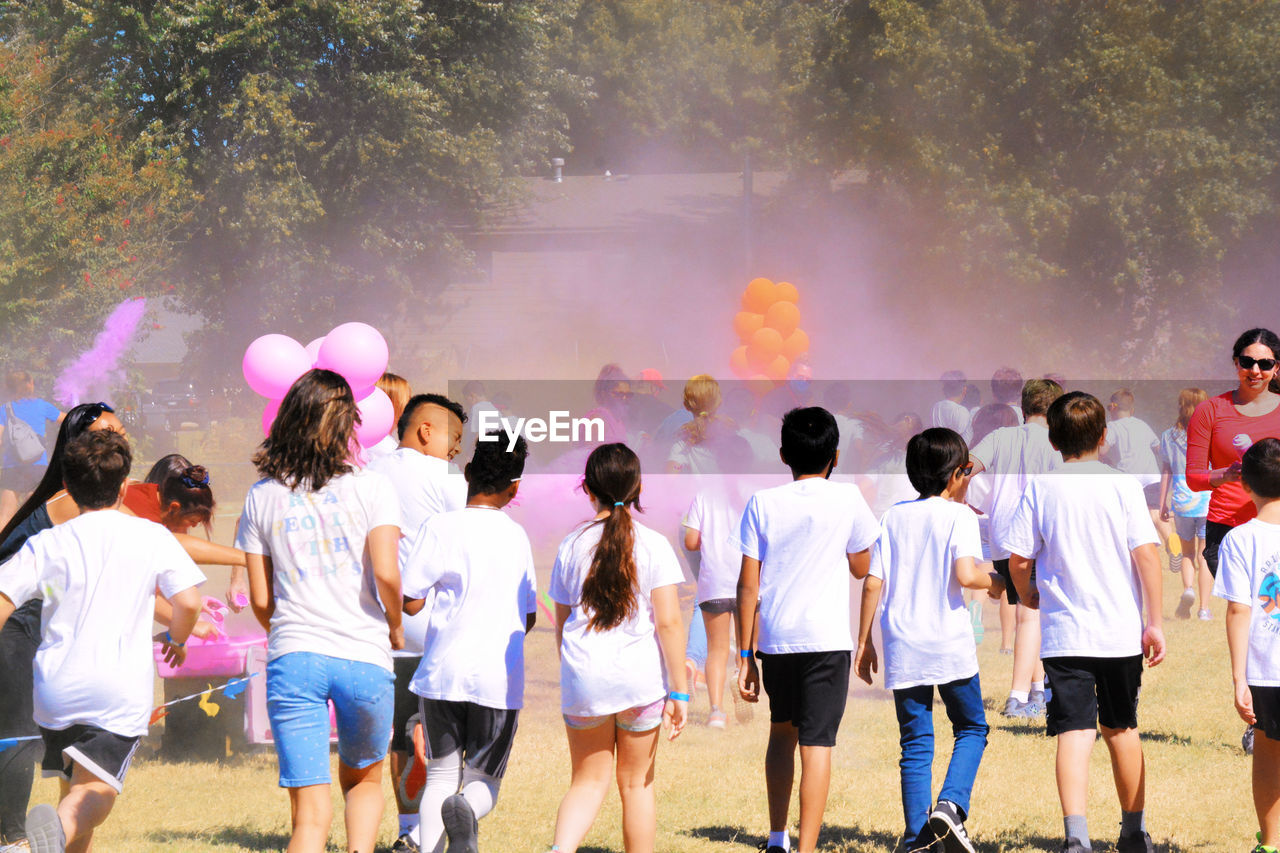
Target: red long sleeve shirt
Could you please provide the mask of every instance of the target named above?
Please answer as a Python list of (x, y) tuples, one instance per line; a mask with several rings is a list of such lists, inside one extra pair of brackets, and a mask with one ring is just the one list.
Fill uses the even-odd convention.
[(1187, 450), (1186, 479), (1190, 488), (1197, 491), (1213, 490), (1207, 520), (1235, 527), (1256, 516), (1256, 509), (1239, 482), (1230, 482), (1213, 489), (1209, 482), (1209, 470), (1224, 468), (1241, 458), (1244, 449), (1235, 445), (1236, 436), (1247, 436), (1250, 444), (1266, 437), (1280, 438), (1280, 406), (1265, 415), (1247, 416), (1240, 414), (1232, 401), (1233, 391), (1207, 399), (1194, 412), (1187, 430)]

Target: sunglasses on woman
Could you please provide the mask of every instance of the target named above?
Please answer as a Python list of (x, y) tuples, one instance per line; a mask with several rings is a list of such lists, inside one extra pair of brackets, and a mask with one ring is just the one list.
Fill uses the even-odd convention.
[(1256, 366), (1261, 372), (1267, 372), (1271, 370), (1276, 366), (1277, 362), (1276, 358), (1270, 358), (1256, 359), (1243, 355), (1239, 355), (1236, 360), (1241, 370), (1251, 370)]

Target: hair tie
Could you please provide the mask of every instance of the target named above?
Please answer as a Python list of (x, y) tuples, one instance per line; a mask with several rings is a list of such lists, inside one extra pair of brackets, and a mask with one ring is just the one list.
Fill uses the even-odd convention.
[(621, 507), (625, 505), (625, 503), (620, 501), (621, 502), (615, 502), (614, 505), (616, 507)]
[(179, 478), (182, 483), (189, 488), (207, 487), (210, 483), (210, 479), (207, 470), (201, 479), (197, 480), (188, 473), (184, 472)]
[(708, 412), (704, 411), (700, 411), (698, 414), (699, 417), (706, 417), (708, 416)]

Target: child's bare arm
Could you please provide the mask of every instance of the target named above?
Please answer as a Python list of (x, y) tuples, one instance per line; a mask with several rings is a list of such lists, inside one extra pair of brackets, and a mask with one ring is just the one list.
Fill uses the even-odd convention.
[(219, 544), (187, 534), (175, 533), (175, 537), (191, 559), (198, 564), (226, 565), (235, 567), (246, 565), (245, 553), (236, 548)]
[(375, 582), (384, 611), (389, 630), (391, 647), (398, 650), (404, 647), (404, 639), (402, 622), (403, 602), (398, 555), (400, 531), (396, 525), (381, 525), (369, 531), (367, 545)]
[(685, 527), (684, 544), (686, 550), (691, 551), (699, 551), (701, 542), (700, 531), (695, 529)]
[(759, 579), (761, 564), (759, 560), (743, 555), (736, 594), (736, 621), (739, 648), (743, 650), (753, 650), (753, 640), (759, 591)]
[(270, 621), (275, 611), (273, 566), (271, 558), (265, 555), (247, 554), (247, 570), (250, 589), (250, 597), (251, 607), (255, 616), (264, 630), (270, 631)]
[(862, 579), (867, 577), (869, 573), (871, 560), (870, 549), (865, 549), (855, 553), (848, 553), (847, 557), (851, 574), (856, 579)]
[(868, 684), (872, 684), (872, 674), (878, 671), (878, 660), (872, 637), (872, 631), (875, 613), (880, 600), (883, 583), (879, 577), (867, 577), (864, 584), (861, 598), (858, 640), (854, 663), (855, 670), (859, 678)]
[(557, 653), (559, 657), (562, 644), (564, 627), (572, 611), (570, 606), (557, 602), (555, 606), (555, 624)]
[(1251, 614), (1251, 606), (1235, 602), (1228, 602), (1226, 618), (1227, 641), (1229, 650), (1234, 691), (1234, 701), (1237, 712), (1244, 721), (1251, 725), (1256, 724), (1256, 714), (1253, 707), (1251, 692), (1246, 681), (1246, 667), (1248, 651)]
[(1037, 592), (1031, 585), (1031, 560), (1018, 554), (1011, 554), (1009, 560), (1009, 572), (1021, 604), (1037, 610), (1039, 606), (1039, 600)]
[(1143, 634), (1143, 651), (1151, 667), (1159, 664), (1165, 657), (1165, 641), (1162, 628), (1162, 575), (1158, 552), (1156, 545), (1149, 543), (1138, 546), (1131, 553), (1142, 590), (1144, 605), (1146, 612), (1146, 624)]

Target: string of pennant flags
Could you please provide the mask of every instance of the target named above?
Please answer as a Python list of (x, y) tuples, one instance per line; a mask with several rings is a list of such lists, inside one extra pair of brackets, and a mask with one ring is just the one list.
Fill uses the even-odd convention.
[[(168, 709), (183, 702), (198, 700), (198, 706), (209, 718), (216, 717), (222, 707), (212, 700), (213, 693), (221, 692), (226, 699), (236, 699), (246, 690), (249, 680), (262, 674), (256, 672), (247, 676), (230, 680), (224, 684), (216, 687), (209, 685), (206, 690), (171, 700), (153, 709), (148, 725), (153, 725), (169, 713)], [(41, 739), (41, 735), (0, 738), (0, 752), (3, 752), (22, 743)]]

